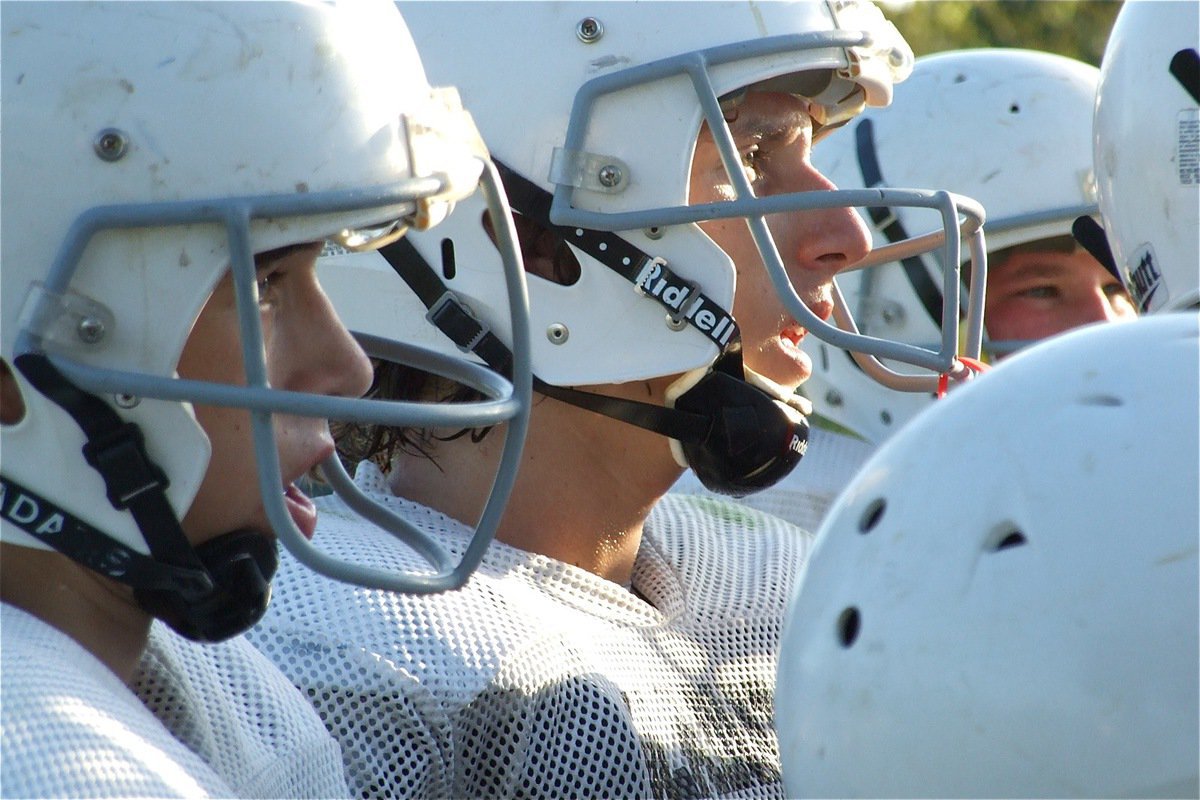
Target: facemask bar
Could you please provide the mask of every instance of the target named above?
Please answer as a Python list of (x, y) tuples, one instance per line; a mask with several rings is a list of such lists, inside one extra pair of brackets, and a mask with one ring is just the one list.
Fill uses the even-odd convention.
[[(532, 399), (531, 345), (528, 320), (528, 302), (523, 265), (510, 209), (494, 164), (488, 160), (480, 182), (495, 229), (497, 246), (503, 259), (512, 326), (513, 381), (509, 394), (518, 407), (508, 420), (503, 449), (489, 497), (476, 525), (476, 531), (456, 567), (451, 554), (419, 528), (370, 499), (356, 487), (335, 454), (322, 463), (323, 473), (335, 491), (352, 509), (408, 545), (432, 566), (435, 574), (394, 576), (381, 573), (391, 584), (376, 587), (414, 594), (426, 594), (460, 588), (480, 563), (495, 534), (515, 481), (526, 435)], [(508, 383), (486, 368), (425, 349), (358, 334), (368, 353), (429, 371), (481, 390), (484, 380)], [(266, 505), (268, 517), (294, 556), (316, 571), (342, 581), (362, 584), (355, 575), (366, 568), (333, 560), (311, 544), (295, 527), (277, 492)], [(255, 444), (260, 457), (277, 457), (269, 414), (255, 413), (252, 418)], [(260, 485), (266, 498), (269, 485), (260, 470)], [(475, 380), (459, 377), (469, 372)], [(410, 423), (428, 427), (437, 423)]]
[[(739, 197), (732, 201), (614, 213), (592, 212), (570, 206), (575, 187), (560, 182), (555, 188), (549, 216), (555, 224), (609, 231), (631, 230), (737, 217), (745, 218), (776, 290), (789, 312), (812, 334), (837, 347), (866, 354), (874, 361), (872, 374), (886, 386), (907, 391), (933, 390), (941, 373), (964, 378), (968, 370), (958, 361), (957, 313), (960, 306), (960, 252), (962, 235), (970, 237), (974, 273), (982, 278), (972, 283), (966, 355), (977, 359), (981, 340), (986, 260), (982, 229), (986, 214), (972, 199), (946, 192), (898, 189), (838, 190), (772, 195), (757, 199), (740, 167), (740, 159), (708, 72), (709, 66), (785, 52), (866, 45), (870, 40), (864, 31), (832, 31), (772, 37), (696, 51), (594, 78), (581, 87), (573, 106), (563, 148), (567, 152), (581, 152), (591, 110), (598, 97), (644, 83), (685, 74), (692, 82), (703, 113)], [(881, 263), (896, 259), (899, 252), (923, 253), (941, 244), (944, 263), (954, 267), (943, 271), (943, 313), (942, 340), (936, 349), (859, 334), (852, 323), (843, 330), (820, 319), (802, 301), (792, 287), (764, 217), (780, 212), (843, 207), (912, 206), (934, 209), (941, 213), (944, 232), (912, 238), (880, 250)], [(903, 376), (881, 365), (882, 357), (933, 371), (933, 376)]]
[[(1014, 215), (987, 222), (987, 231), (996, 237), (1002, 237), (1010, 232), (1056, 224), (1067, 225), (1082, 216), (1095, 217), (1099, 213), (1097, 205), (1083, 203)], [(1009, 355), (1034, 343), (1038, 340), (996, 340), (989, 337), (985, 330), (979, 331), (980, 345), (976, 348), (976, 332), (970, 325), (976, 317), (971, 304), (961, 310), (966, 326), (963, 353), (971, 357), (987, 359)], [(930, 251), (929, 244), (941, 244), (941, 232), (936, 232), (877, 247), (862, 261), (850, 268), (856, 270), (904, 260)], [(857, 328), (849, 304), (844, 302), (835, 278), (835, 319), (840, 327), (857, 333)], [(850, 352), (851, 357), (873, 377), (878, 370), (874, 362), (867, 366), (867, 359), (860, 353)], [(987, 259), (975, 253), (975, 244), (971, 242), (973, 270)], [(911, 382), (912, 391), (926, 391), (927, 380)], [(925, 247), (913, 247), (909, 244), (926, 243)], [(969, 294), (969, 302), (974, 303), (973, 295)], [(898, 376), (905, 379), (918, 376)], [(937, 269), (942, 269), (940, 261)]]
[[(79, 387), (96, 394), (123, 394), (152, 399), (242, 408), (250, 411), (260, 490), (267, 516), (277, 536), (296, 558), (323, 575), (365, 587), (404, 592), (426, 593), (459, 587), (474, 569), (491, 539), (513, 483), (526, 432), (532, 395), (528, 308), (523, 267), (508, 205), (493, 165), (486, 161), (481, 183), (496, 232), (505, 272), (513, 334), (513, 378), (512, 382), (475, 364), (398, 342), (372, 339), (370, 349), (387, 357), (400, 358), (481, 392), (488, 399), (451, 405), (337, 397), (271, 389), (268, 384), (250, 233), (250, 220), (321, 215), (370, 209), (403, 207), (411, 214), (413, 200), (443, 193), (448, 182), (441, 174), (411, 179), (388, 187), (328, 193), (96, 207), (82, 214), (73, 225), (49, 273), (39, 306), (66, 292), (88, 241), (102, 230), (212, 223), (224, 225), (229, 238), (231, 265), (247, 385), (242, 387), (95, 367), (46, 351), (52, 364)], [(477, 427), (509, 423), (500, 468), (489, 500), (466, 556), (455, 569), (449, 556), (431, 539), (413, 547), (436, 570), (434, 575), (398, 575), (367, 566), (338, 561), (323, 554), (299, 532), (286, 509), (280, 489), (283, 485), (271, 418), (276, 413), (388, 426)], [(405, 542), (428, 539), (408, 523), (401, 531), (390, 526), (394, 519), (383, 510), (368, 517)], [(40, 332), (25, 328), (18, 334), (13, 355), (46, 352)], [(26, 317), (37, 320), (53, 318), (50, 311), (35, 307)], [(348, 502), (353, 508), (369, 501), (355, 490)]]

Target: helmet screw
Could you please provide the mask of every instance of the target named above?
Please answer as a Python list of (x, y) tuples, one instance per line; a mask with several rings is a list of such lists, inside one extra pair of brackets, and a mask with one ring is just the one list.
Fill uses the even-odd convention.
[(79, 320), (77, 327), (77, 334), (80, 340), (88, 344), (94, 344), (103, 339), (106, 333), (105, 326), (102, 320), (95, 317), (87, 316)]
[(130, 394), (121, 393), (114, 395), (114, 401), (117, 406), (124, 409), (131, 409), (137, 407), (140, 403), (140, 398)]
[(657, 240), (663, 238), (664, 232), (662, 228), (658, 226), (654, 226), (645, 229), (644, 233), (646, 237), (652, 240)]
[(99, 132), (94, 141), (94, 149), (98, 156), (103, 160), (111, 162), (119, 160), (125, 155), (128, 145), (128, 139), (125, 133), (115, 128), (108, 128)]
[(844, 401), (841, 394), (835, 390), (831, 390), (826, 393), (825, 400), (830, 406), (837, 407), (842, 406)]
[(604, 31), (602, 23), (598, 19), (591, 17), (586, 17), (577, 24), (576, 33), (578, 38), (582, 43), (591, 44), (599, 40), (603, 35)]
[(617, 165), (606, 165), (601, 167), (598, 173), (598, 179), (600, 184), (605, 187), (610, 188), (617, 186), (621, 181), (623, 176), (622, 171)]
[(546, 334), (549, 341), (554, 344), (559, 345), (566, 343), (569, 338), (569, 329), (561, 323), (552, 323), (547, 327)]

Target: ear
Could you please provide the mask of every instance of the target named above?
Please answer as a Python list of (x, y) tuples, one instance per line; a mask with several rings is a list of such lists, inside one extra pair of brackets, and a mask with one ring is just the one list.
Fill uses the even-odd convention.
[(22, 395), (16, 379), (7, 362), (0, 358), (0, 424), (7, 425), (12, 425), (21, 421), (26, 413)]

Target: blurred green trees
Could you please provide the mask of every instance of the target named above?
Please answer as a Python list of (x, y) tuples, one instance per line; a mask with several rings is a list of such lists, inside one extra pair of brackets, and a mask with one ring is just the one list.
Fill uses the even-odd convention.
[(1018, 47), (1043, 50), (1073, 57), (1095, 65), (1099, 64), (1110, 29), (1121, 3), (1117, 0), (954, 0), (882, 0), (881, 7), (909, 42), (917, 56), (945, 50), (975, 47)]

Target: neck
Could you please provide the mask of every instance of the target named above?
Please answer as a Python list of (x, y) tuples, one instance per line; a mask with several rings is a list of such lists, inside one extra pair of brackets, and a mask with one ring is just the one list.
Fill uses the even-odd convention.
[(131, 682), (146, 643), (151, 618), (133, 603), (131, 591), (81, 566), (60, 553), (0, 543), (0, 597), (4, 602), (18, 607), (68, 635), (94, 655), (127, 684)]
[[(621, 584), (629, 584), (645, 521), (653, 505), (670, 487), (682, 471), (674, 461), (662, 436), (541, 396), (535, 402), (521, 467), (496, 538), (506, 544), (569, 563)], [(398, 495), (420, 502), (470, 525), (478, 517), (492, 482), (503, 441), (503, 430), (495, 430), (479, 445), (465, 437), (438, 444), (433, 453), (437, 466), (422, 457), (402, 456), (392, 476), (392, 490)], [(645, 383), (590, 389), (606, 394), (617, 394), (652, 401)]]

